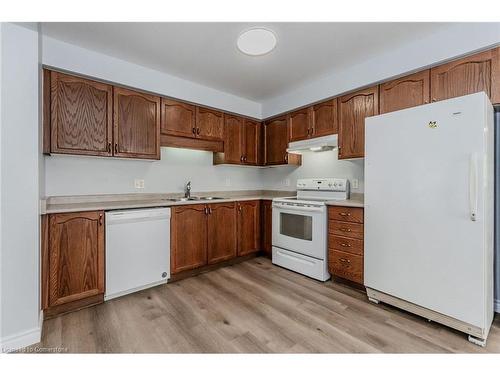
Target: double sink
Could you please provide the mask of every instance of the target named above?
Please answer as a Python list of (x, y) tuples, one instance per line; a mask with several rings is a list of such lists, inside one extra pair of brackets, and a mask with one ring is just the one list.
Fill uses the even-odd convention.
[(192, 196), (190, 197), (186, 197), (168, 198), (164, 199), (170, 201), (175, 202), (194, 201), (206, 201), (215, 200), (226, 199), (222, 197), (206, 196), (200, 196), (202, 197), (196, 196)]

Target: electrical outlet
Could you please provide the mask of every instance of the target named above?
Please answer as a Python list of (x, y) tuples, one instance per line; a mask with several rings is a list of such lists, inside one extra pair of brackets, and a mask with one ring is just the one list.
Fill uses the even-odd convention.
[(358, 189), (359, 187), (359, 180), (357, 179), (352, 179), (352, 188), (354, 189)]
[(229, 177), (225, 178), (225, 186), (231, 186), (231, 181)]
[(144, 183), (144, 179), (135, 179), (134, 182), (134, 187), (137, 189), (144, 189), (145, 184)]

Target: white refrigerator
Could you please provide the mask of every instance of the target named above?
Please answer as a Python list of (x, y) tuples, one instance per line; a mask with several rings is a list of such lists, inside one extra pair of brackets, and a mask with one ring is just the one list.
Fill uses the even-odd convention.
[(484, 346), (493, 318), (493, 250), (494, 184), (493, 163), (494, 157), (493, 108), (484, 92), (469, 95), (367, 118), (365, 124), (365, 252), (364, 275), (368, 296), (371, 301), (391, 304), (467, 333), (471, 342)]

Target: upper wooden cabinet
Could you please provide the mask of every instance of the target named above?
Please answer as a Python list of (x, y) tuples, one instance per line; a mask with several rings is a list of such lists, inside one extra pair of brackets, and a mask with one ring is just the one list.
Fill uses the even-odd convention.
[(378, 114), (379, 105), (378, 96), (378, 86), (375, 86), (346, 95), (341, 97), (339, 101), (339, 159), (359, 158), (364, 156), (365, 118)]
[(105, 156), (111, 155), (112, 149), (112, 86), (98, 82), (53, 71), (44, 70), (44, 152)]
[(265, 122), (264, 127), (265, 155), (265, 165), (272, 165), (287, 164), (288, 155), (286, 150), (288, 144), (287, 115), (281, 116)]
[(207, 264), (207, 244), (206, 205), (202, 204), (179, 206), (172, 208), (171, 229), (171, 273), (174, 274), (187, 270), (193, 269)]
[(260, 230), (261, 232), (260, 223), (260, 201), (256, 200), (252, 201), (246, 201), (238, 202), (238, 247), (238, 256), (242, 256), (257, 252), (260, 248)]
[(229, 202), (231, 203), (211, 204), (207, 206), (207, 214), (208, 254), (208, 264), (211, 264), (230, 259), (235, 257), (237, 253), (237, 237), (236, 202)]
[(243, 147), (242, 145), (243, 153), (243, 163), (247, 165), (259, 165), (260, 163), (259, 151), (260, 141), (260, 128), (261, 126), (259, 122), (250, 120), (244, 120), (243, 129)]
[(122, 88), (114, 87), (114, 152), (114, 156), (123, 157), (153, 159), (160, 159), (160, 97)]
[(289, 138), (290, 142), (302, 140), (309, 138), (312, 134), (311, 107), (307, 107), (290, 113), (288, 121), (289, 125)]
[(223, 141), (224, 125), (224, 113), (222, 112), (207, 108), (201, 107), (196, 107), (196, 134), (198, 138), (207, 140)]
[(429, 103), (430, 101), (430, 70), (425, 70), (420, 72), (391, 81), (380, 85), (380, 114), (394, 111), (416, 106)]
[(500, 103), (500, 47), (494, 49), (453, 61), (436, 67), (431, 69), (431, 95), (432, 101), (437, 101), (483, 91), (489, 96), (492, 103), (496, 104)]
[(244, 130), (243, 126), (244, 120), (240, 117), (232, 115), (226, 115), (224, 121), (224, 153), (222, 163), (238, 164), (243, 163), (244, 155)]
[(317, 104), (312, 107), (312, 123), (311, 136), (315, 137), (319, 137), (338, 133), (338, 102), (336, 98)]
[(54, 214), (44, 217), (44, 221), (48, 219), (47, 233), (44, 234), (42, 260), (42, 308), (46, 309), (86, 300), (98, 296), (102, 299), (104, 291), (104, 212), (99, 210), (94, 212), (85, 212)]
[(195, 124), (196, 107), (193, 105), (169, 99), (163, 98), (161, 100), (161, 134), (186, 137), (195, 137), (196, 133), (196, 122)]

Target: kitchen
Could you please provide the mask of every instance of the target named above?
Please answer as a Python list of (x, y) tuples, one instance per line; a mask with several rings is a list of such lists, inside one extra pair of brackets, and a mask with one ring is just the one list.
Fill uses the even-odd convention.
[[(31, 276), (21, 281), (15, 246), (7, 246), (11, 237), (22, 238), (18, 220), (2, 227), (5, 276), (2, 303), (6, 308), (2, 322), (3, 351), (35, 352), (57, 347), (72, 353), (500, 353), (499, 296), (494, 284), (494, 180), (494, 141), (500, 115), (500, 23), (368, 24), (218, 23), (210, 24), (154, 23), (42, 23), (34, 24), (2, 23), (2, 91), (12, 93), (12, 98), (2, 95), (2, 124), (20, 114), (20, 97), (29, 101), (31, 110), (23, 113), (31, 127), (23, 130), (32, 147), (21, 146), (33, 172), (29, 178), (32, 199), (15, 208), (6, 204), (6, 213), (37, 212), (25, 225), (36, 228), (36, 236), (23, 239), (40, 245), (32, 253)], [(372, 49), (357, 64), (355, 38), (349, 39), (351, 53), (333, 75), (308, 76), (298, 89), (284, 84), (296, 73), (297, 63), (283, 69), (283, 77), (272, 78), (281, 68), (283, 60), (273, 61), (268, 84), (254, 77), (226, 78), (248, 70), (248, 61), (287, 58), (293, 49), (286, 38), (319, 54), (321, 49), (298, 37), (308, 33), (328, 42), (333, 31), (346, 34), (354, 29), (372, 42)], [(202, 63), (183, 59), (194, 51), (180, 47), (177, 38), (161, 39), (179, 54), (140, 55), (143, 39), (153, 47), (161, 35), (184, 35), (182, 43), (203, 50), (202, 34), (222, 48), (203, 72)], [(15, 165), (2, 164), (2, 180), (28, 181)], [(2, 203), (19, 202), (18, 196), (27, 192), (6, 186), (2, 191)], [(10, 127), (2, 131), (2, 154), (20, 145), (6, 141), (19, 130)], [(6, 285), (19, 285), (19, 295), (12, 295)], [(171, 73), (183, 65), (188, 77)], [(410, 54), (441, 50), (432, 57)], [(14, 80), (19, 71), (31, 78), (22, 81)], [(172, 64), (168, 72), (157, 67), (166, 61)], [(219, 62), (231, 58), (233, 67)]]

